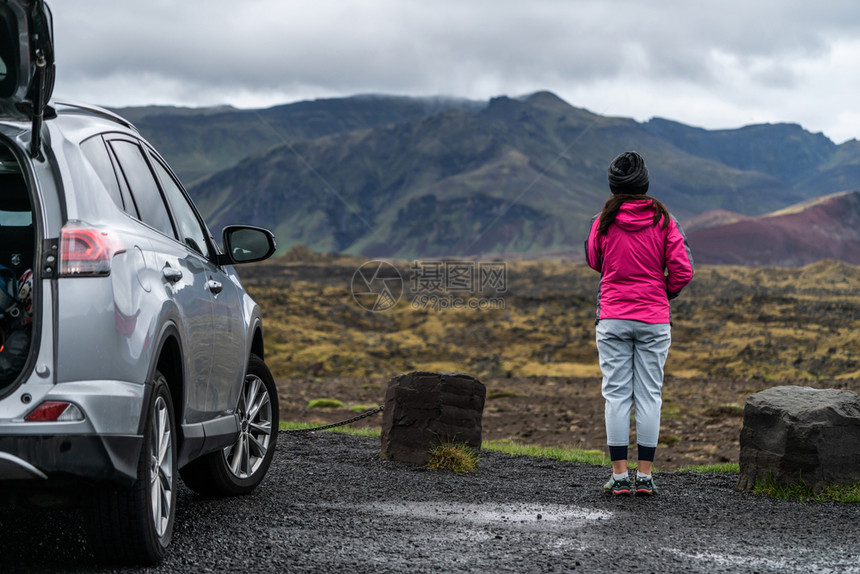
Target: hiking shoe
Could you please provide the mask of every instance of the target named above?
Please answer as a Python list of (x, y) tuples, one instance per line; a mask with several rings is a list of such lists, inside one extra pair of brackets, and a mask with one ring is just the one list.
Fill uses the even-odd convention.
[(624, 496), (633, 494), (629, 478), (620, 479), (620, 480), (610, 477), (609, 481), (604, 486), (604, 493), (615, 496), (624, 495)]
[(635, 483), (635, 487), (634, 491), (637, 496), (648, 496), (657, 495), (658, 490), (654, 482), (653, 477), (645, 478), (636, 477)]

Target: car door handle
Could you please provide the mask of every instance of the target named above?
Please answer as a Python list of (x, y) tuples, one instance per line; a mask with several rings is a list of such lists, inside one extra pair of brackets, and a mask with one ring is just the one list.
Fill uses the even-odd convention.
[(223, 290), (223, 286), (220, 282), (210, 279), (207, 283), (207, 287), (212, 293), (217, 295), (219, 293)]
[(169, 282), (174, 283), (178, 282), (182, 277), (183, 275), (181, 270), (167, 266), (163, 268), (163, 275)]

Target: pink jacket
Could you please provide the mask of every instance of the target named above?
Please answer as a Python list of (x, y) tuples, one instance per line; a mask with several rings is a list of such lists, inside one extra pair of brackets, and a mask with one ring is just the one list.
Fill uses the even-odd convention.
[(690, 281), (693, 275), (693, 261), (684, 233), (672, 216), (665, 230), (661, 223), (653, 225), (654, 210), (647, 199), (623, 203), (617, 216), (605, 235), (598, 235), (599, 215), (594, 218), (586, 245), (586, 256), (589, 266), (602, 274), (597, 306), (597, 319), (625, 319), (654, 324), (671, 322), (669, 299), (677, 295)]

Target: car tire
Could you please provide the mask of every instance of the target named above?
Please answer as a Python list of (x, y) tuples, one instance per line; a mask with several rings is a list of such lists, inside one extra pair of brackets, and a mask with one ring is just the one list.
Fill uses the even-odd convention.
[(187, 486), (199, 494), (213, 496), (230, 496), (250, 493), (260, 484), (269, 468), (275, 449), (278, 431), (279, 417), (277, 389), (273, 377), (262, 359), (252, 354), (249, 359), (248, 369), (241, 389), (236, 411), (240, 417), (240, 433), (236, 442), (232, 445), (206, 455), (186, 465), (179, 473)]
[(97, 494), (89, 518), (89, 542), (98, 558), (113, 563), (154, 565), (161, 561), (171, 540), (176, 510), (176, 489), (177, 437), (173, 406), (165, 377), (157, 372), (145, 414), (146, 419), (142, 447), (138, 463), (136, 481), (128, 488), (112, 487)]

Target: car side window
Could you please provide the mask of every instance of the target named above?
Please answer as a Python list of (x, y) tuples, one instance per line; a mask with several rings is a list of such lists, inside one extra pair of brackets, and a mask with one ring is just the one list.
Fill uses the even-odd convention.
[(165, 194), (172, 208), (174, 216), (185, 244), (191, 249), (206, 258), (211, 256), (206, 238), (208, 234), (198, 219), (194, 209), (178, 184), (164, 165), (157, 159), (150, 156), (151, 161), (160, 180)]
[(80, 147), (86, 158), (107, 190), (112, 199), (117, 206), (137, 217), (137, 212), (133, 205), (130, 210), (122, 195), (115, 171), (104, 142), (100, 136), (95, 136), (81, 143)]
[(157, 183), (140, 147), (135, 143), (125, 140), (111, 140), (110, 145), (113, 150), (140, 214), (140, 220), (170, 237), (177, 238), (166, 206)]

